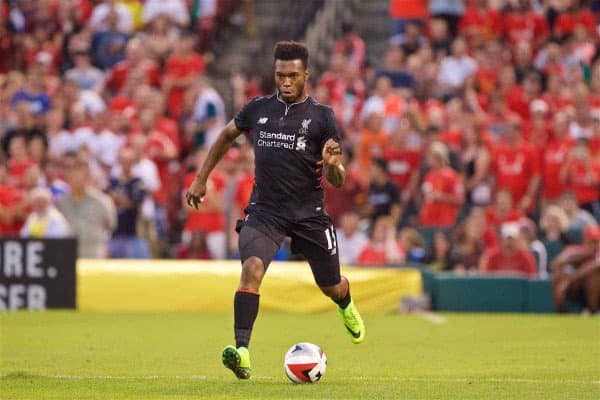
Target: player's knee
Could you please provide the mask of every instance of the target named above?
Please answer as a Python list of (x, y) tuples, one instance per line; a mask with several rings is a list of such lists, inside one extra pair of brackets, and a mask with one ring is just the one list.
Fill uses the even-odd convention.
[(334, 300), (338, 300), (343, 298), (345, 295), (344, 287), (343, 287), (342, 283), (337, 283), (339, 284), (328, 286), (320, 286), (321, 291), (327, 296)]
[(264, 265), (261, 259), (257, 257), (251, 257), (243, 263), (240, 287), (244, 289), (251, 289), (258, 290), (263, 277), (265, 273)]

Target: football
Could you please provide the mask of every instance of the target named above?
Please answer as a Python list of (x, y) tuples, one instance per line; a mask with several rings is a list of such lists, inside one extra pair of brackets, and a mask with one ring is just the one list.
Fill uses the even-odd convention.
[(324, 375), (326, 371), (327, 361), (324, 351), (317, 345), (304, 342), (293, 345), (287, 352), (284, 359), (284, 369), (287, 376), (293, 383), (314, 383), (319, 381)]

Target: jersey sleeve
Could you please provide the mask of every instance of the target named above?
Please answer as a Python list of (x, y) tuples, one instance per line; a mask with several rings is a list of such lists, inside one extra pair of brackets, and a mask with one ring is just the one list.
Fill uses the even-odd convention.
[(258, 97), (251, 100), (244, 105), (242, 109), (238, 112), (234, 119), (235, 126), (239, 131), (248, 132), (252, 127), (252, 115), (254, 115), (258, 104)]
[(321, 149), (325, 143), (328, 139), (332, 139), (338, 142), (341, 140), (341, 133), (334, 114), (332, 109), (328, 107), (325, 112), (325, 116), (324, 127), (321, 139)]

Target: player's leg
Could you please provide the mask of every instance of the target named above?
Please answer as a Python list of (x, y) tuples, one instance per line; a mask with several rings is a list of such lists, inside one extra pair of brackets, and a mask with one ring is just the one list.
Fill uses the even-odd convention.
[(280, 245), (269, 236), (253, 227), (245, 225), (240, 232), (239, 241), (239, 246), (242, 263), (242, 270), (238, 287), (234, 297), (234, 329), (236, 346), (228, 346), (223, 350), (222, 359), (224, 365), (233, 371), (239, 379), (249, 379), (251, 374), (250, 363), (250, 357), (248, 348), (253, 326), (259, 309), (259, 291), (261, 283), (267, 268)]
[(354, 343), (361, 343), (365, 337), (365, 325), (351, 297), (349, 281), (346, 277), (340, 275), (340, 268), (335, 231), (331, 223), (329, 221), (315, 229), (314, 225), (307, 229), (302, 225), (292, 233), (292, 248), (300, 252), (307, 258), (317, 284), (323, 293), (332, 299), (338, 306), (338, 310), (350, 339)]
[(584, 283), (585, 292), (586, 300), (586, 305), (590, 312), (594, 314), (600, 311), (600, 270), (595, 269), (585, 278)]

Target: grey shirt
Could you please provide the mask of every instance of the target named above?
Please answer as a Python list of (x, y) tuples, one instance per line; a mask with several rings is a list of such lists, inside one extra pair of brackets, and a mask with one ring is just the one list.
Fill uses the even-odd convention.
[(63, 214), (69, 223), (73, 233), (78, 238), (78, 257), (87, 258), (102, 258), (107, 256), (107, 247), (108, 241), (112, 232), (116, 226), (117, 216), (115, 206), (111, 198), (96, 189), (88, 188), (83, 199), (79, 200), (75, 200), (69, 195), (65, 196), (58, 201), (57, 207)]

